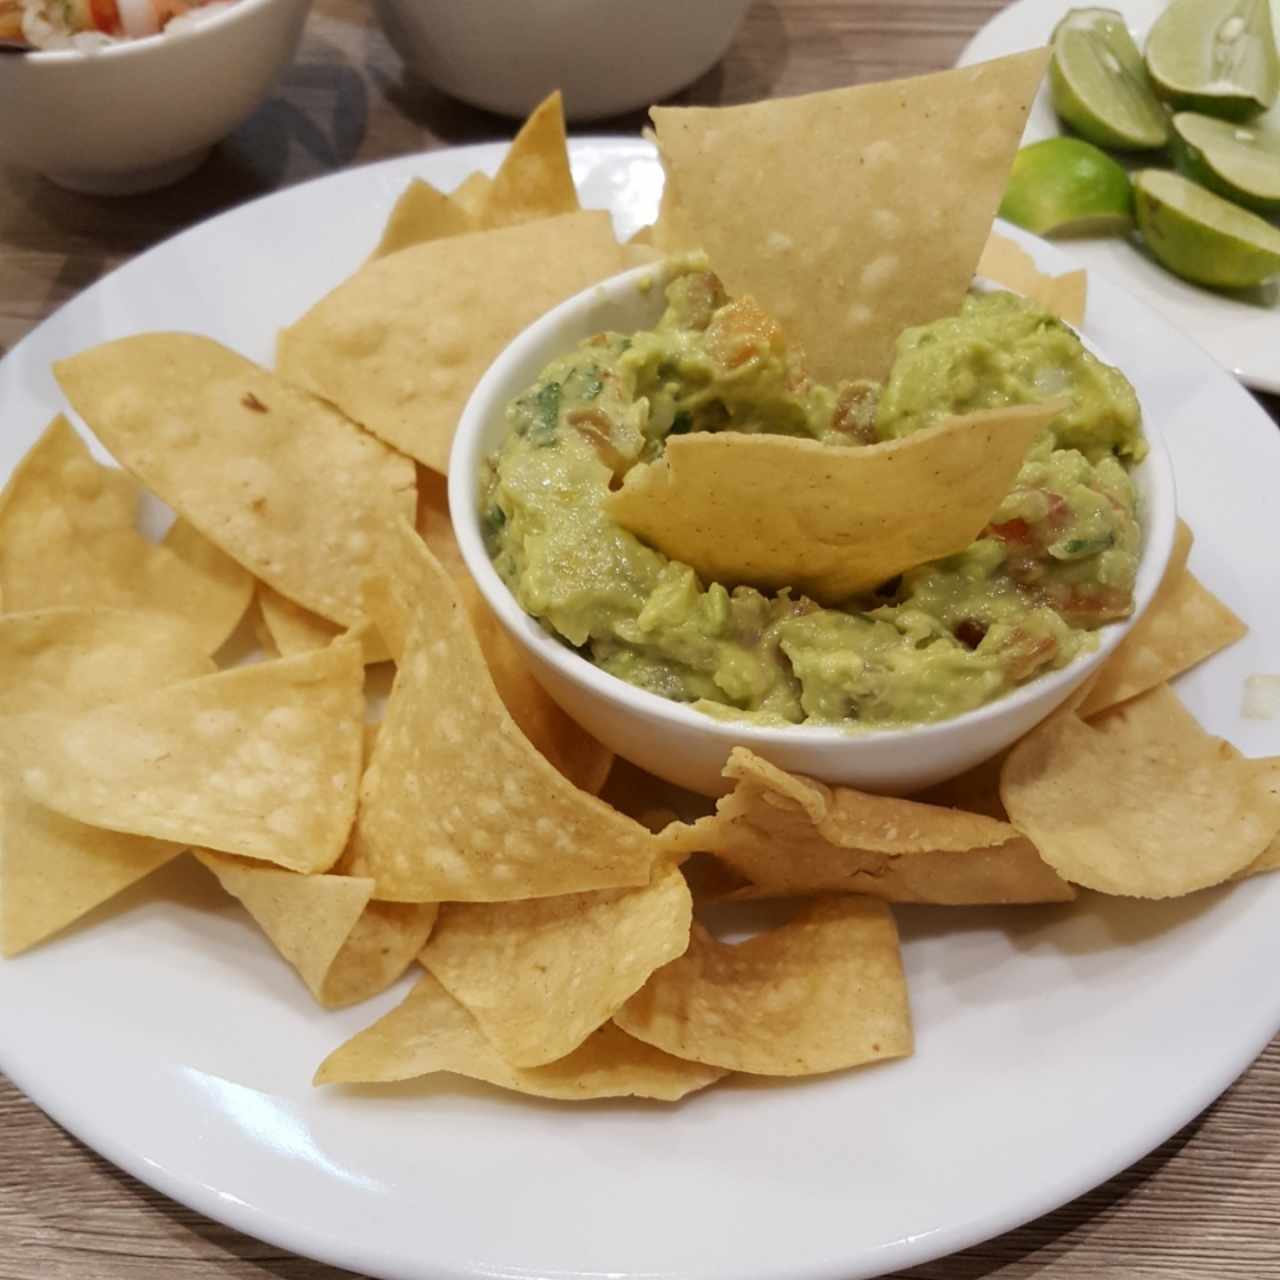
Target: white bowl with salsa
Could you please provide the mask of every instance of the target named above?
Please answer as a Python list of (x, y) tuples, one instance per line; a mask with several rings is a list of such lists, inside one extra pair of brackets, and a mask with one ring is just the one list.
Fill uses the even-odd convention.
[[(1146, 456), (1128, 468), (1139, 513), (1130, 613), (1095, 627), (1064, 666), (1040, 671), (981, 705), (920, 723), (788, 722), (727, 706), (696, 705), (651, 691), (661, 683), (647, 674), (622, 678), (586, 656), (562, 637), (573, 629), (559, 622), (560, 636), (524, 609), (494, 563), (493, 494), (497, 481), (490, 460), (509, 438), (521, 412), (507, 408), (521, 397), (536, 407), (538, 398), (529, 394), (548, 367), (592, 337), (605, 332), (632, 336), (638, 344), (659, 323), (668, 304), (663, 290), (674, 273), (664, 266), (638, 268), (575, 296), (533, 324), (504, 350), (477, 386), (461, 418), (451, 457), (449, 484), (450, 509), (462, 554), (486, 601), (525, 652), (538, 679), (567, 713), (613, 750), (643, 768), (686, 788), (710, 794), (723, 790), (719, 771), (733, 746), (743, 745), (783, 768), (827, 781), (882, 792), (909, 793), (961, 772), (1004, 749), (1059, 705), (1105, 660), (1149, 604), (1168, 562), (1176, 523), (1172, 470), (1156, 423), (1142, 422)], [(1000, 537), (1016, 537), (1017, 520), (1004, 520)], [(1082, 338), (1092, 357), (1110, 362)], [(872, 616), (852, 608), (848, 616)]]
[(84, 48), (41, 49), (0, 55), (0, 158), (41, 173), (64, 187), (93, 194), (124, 195), (155, 189), (183, 178), (201, 163), (213, 145), (242, 122), (266, 99), (276, 75), (293, 58), (311, 0), (235, 0), (204, 13), (197, 10), (156, 34)]

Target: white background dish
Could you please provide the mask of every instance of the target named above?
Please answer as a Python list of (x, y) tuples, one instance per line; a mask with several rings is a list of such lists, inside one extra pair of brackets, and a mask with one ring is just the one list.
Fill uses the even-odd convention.
[[(1280, 279), (1238, 298), (1198, 287), (1173, 276), (1123, 238), (1101, 237), (1063, 241), (1062, 245), (1080, 265), (1109, 276), (1192, 337), (1241, 380), (1258, 389), (1280, 394)], [(1052, 30), (1071, 7), (1083, 7), (1090, 0), (1019, 0), (993, 18), (968, 44), (957, 63), (967, 65), (1049, 42)], [(1165, 0), (1098, 0), (1105, 6), (1122, 12), (1141, 49), (1147, 31), (1165, 6)], [(1035, 101), (1023, 140), (1027, 144), (1065, 132), (1052, 109), (1046, 83)], [(1170, 167), (1157, 153), (1135, 156), (1135, 166)], [(1262, 119), (1265, 126), (1280, 131), (1280, 103)], [(1271, 1), (1280, 31), (1280, 0)]]
[[(1280, 1026), (1280, 876), (1161, 905), (1097, 899), (1069, 908), (900, 912), (919, 1048), (913, 1060), (795, 1084), (736, 1081), (675, 1106), (540, 1103), (445, 1080), (358, 1093), (314, 1092), (307, 1081), (327, 1051), (400, 999), (398, 990), (348, 1012), (323, 1014), (250, 923), (198, 868), (179, 864), (56, 941), (0, 966), (0, 1067), (61, 1123), (120, 1166), (204, 1213), (282, 1246), (376, 1277), (416, 1280), (487, 1276), (661, 1275), (689, 1280), (854, 1280), (918, 1263), (1020, 1224), (1110, 1176), (1182, 1126), (1243, 1070)], [(400, 159), (280, 193), (176, 237), (88, 290), (17, 346), (0, 365), (0, 475), (6, 474), (60, 402), (47, 368), (52, 359), (107, 338), (156, 327), (197, 329), (268, 360), (276, 332), (365, 256), (393, 199), (414, 174), (448, 187), (478, 165), (493, 169), (499, 146)], [(1182, 512), (1198, 532), (1191, 565), (1253, 626), (1249, 637), (1178, 684), (1194, 713), (1252, 755), (1280, 753), (1280, 722), (1243, 722), (1238, 711), (1244, 676), (1276, 668), (1280, 623), (1274, 556), (1280, 436), (1246, 393), (1188, 340), (1102, 279), (1092, 282), (1087, 329), (1138, 377), (1152, 381), (1177, 475)], [(623, 231), (653, 215), (660, 178), (651, 150), (637, 141), (576, 143), (574, 167), (590, 204), (614, 206)], [(1063, 264), (1052, 250), (1027, 241), (1046, 267)]]

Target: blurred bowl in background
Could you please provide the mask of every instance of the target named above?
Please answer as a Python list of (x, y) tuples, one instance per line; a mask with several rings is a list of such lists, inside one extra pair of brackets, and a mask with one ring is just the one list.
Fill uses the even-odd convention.
[(278, 72), (293, 59), (311, 0), (237, 0), (229, 6), (181, 29), (90, 50), (63, 49), (0, 55), (0, 158), (36, 170), (62, 186), (92, 194), (125, 195), (154, 189), (184, 178), (202, 162), (212, 145), (241, 123), (264, 101)]
[(573, 122), (595, 119), (650, 105), (686, 86), (717, 62), (727, 49), (751, 0), (424, 0), (375, 0), (377, 12), (390, 42), (413, 74), (460, 100), (507, 116), (524, 117), (552, 90), (561, 88), (567, 118)]

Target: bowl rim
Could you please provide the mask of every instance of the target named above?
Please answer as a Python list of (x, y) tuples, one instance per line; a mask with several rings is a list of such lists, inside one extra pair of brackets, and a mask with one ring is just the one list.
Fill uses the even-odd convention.
[(53, 49), (33, 49), (17, 54), (24, 64), (67, 65), (93, 60), (146, 56), (146, 51), (179, 40), (194, 38), (208, 31), (249, 19), (249, 15), (285, 0), (230, 0), (225, 9), (216, 11), (205, 20), (174, 33), (167, 33), (163, 30), (146, 36), (122, 39), (90, 49), (65, 48)]
[[(909, 742), (921, 744), (976, 729), (998, 719), (1014, 718), (1029, 704), (1045, 698), (1050, 715), (1080, 682), (1107, 660), (1151, 605), (1171, 558), (1177, 522), (1176, 492), (1171, 460), (1161, 431), (1143, 416), (1142, 426), (1149, 453), (1131, 472), (1142, 467), (1148, 496), (1142, 518), (1144, 536), (1131, 615), (1097, 628), (1098, 643), (1055, 671), (1048, 672), (983, 705), (938, 721), (889, 727), (815, 724), (761, 725), (748, 720), (722, 719), (633, 685), (609, 673), (566, 646), (521, 607), (492, 564), (479, 529), (477, 483), (483, 459), (478, 444), (492, 413), (505, 411), (508, 370), (589, 307), (633, 289), (653, 291), (665, 285), (672, 263), (666, 260), (634, 267), (582, 290), (535, 320), (504, 347), (477, 383), (460, 416), (449, 459), (448, 496), (451, 525), (469, 573), (503, 627), (568, 680), (636, 715), (665, 720), (673, 726), (741, 746), (788, 744), (816, 749), (900, 746)], [(1118, 368), (1080, 329), (1070, 326), (1091, 353)], [(1016, 292), (976, 274), (979, 288)]]

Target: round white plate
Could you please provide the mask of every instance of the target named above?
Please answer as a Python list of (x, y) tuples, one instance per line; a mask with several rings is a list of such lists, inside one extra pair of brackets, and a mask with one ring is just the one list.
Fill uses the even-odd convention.
[[(1280, 279), (1253, 290), (1228, 293), (1211, 291), (1180, 280), (1122, 237), (1094, 237), (1060, 242), (1079, 264), (1115, 280), (1195, 339), (1221, 363), (1250, 387), (1280, 394)], [(1018, 0), (983, 27), (962, 53), (957, 65), (966, 65), (1048, 43), (1052, 30), (1070, 8), (1084, 6), (1089, 0)], [(1105, 6), (1121, 11), (1139, 47), (1167, 0), (1102, 0)], [(1052, 109), (1047, 84), (1042, 87), (1033, 107), (1023, 139), (1025, 145), (1065, 132)], [(1132, 167), (1171, 167), (1157, 152), (1135, 155)], [(1280, 131), (1280, 103), (1262, 118), (1266, 126)], [(1280, 0), (1272, 1), (1280, 31)]]
[[(0, 1067), (58, 1121), (122, 1168), (212, 1217), (291, 1250), (392, 1280), (596, 1276), (737, 1280), (854, 1280), (912, 1265), (1016, 1226), (1111, 1176), (1186, 1123), (1247, 1066), (1280, 1026), (1280, 876), (1161, 905), (1088, 898), (1073, 907), (900, 912), (919, 1049), (911, 1060), (788, 1085), (739, 1079), (673, 1106), (599, 1103), (578, 1107), (527, 1100), (444, 1078), (380, 1090), (313, 1091), (311, 1073), (329, 1050), (398, 1001), (403, 988), (350, 1011), (324, 1014), (246, 918), (198, 867), (178, 863), (57, 940), (0, 965)], [(144, 255), (66, 305), (0, 363), (0, 477), (7, 473), (61, 401), (48, 372), (50, 360), (105, 339), (151, 328), (196, 329), (268, 361), (275, 332), (362, 261), (395, 197), (414, 174), (446, 187), (501, 156), (493, 146), (404, 158), (301, 186), (229, 213)], [(1274, 557), (1280, 436), (1242, 388), (1192, 343), (1113, 284), (1092, 282), (1087, 329), (1125, 368), (1170, 440), (1185, 514), (1198, 533), (1192, 565), (1254, 627), (1250, 637), (1179, 684), (1193, 711), (1251, 755), (1280, 752), (1280, 722), (1246, 722), (1238, 715), (1243, 677), (1277, 664), (1280, 618)], [(653, 216), (661, 178), (651, 150), (635, 140), (575, 143), (574, 168), (589, 203), (612, 206), (624, 231)], [(1054, 249), (1020, 236), (1046, 267), (1069, 266)]]

